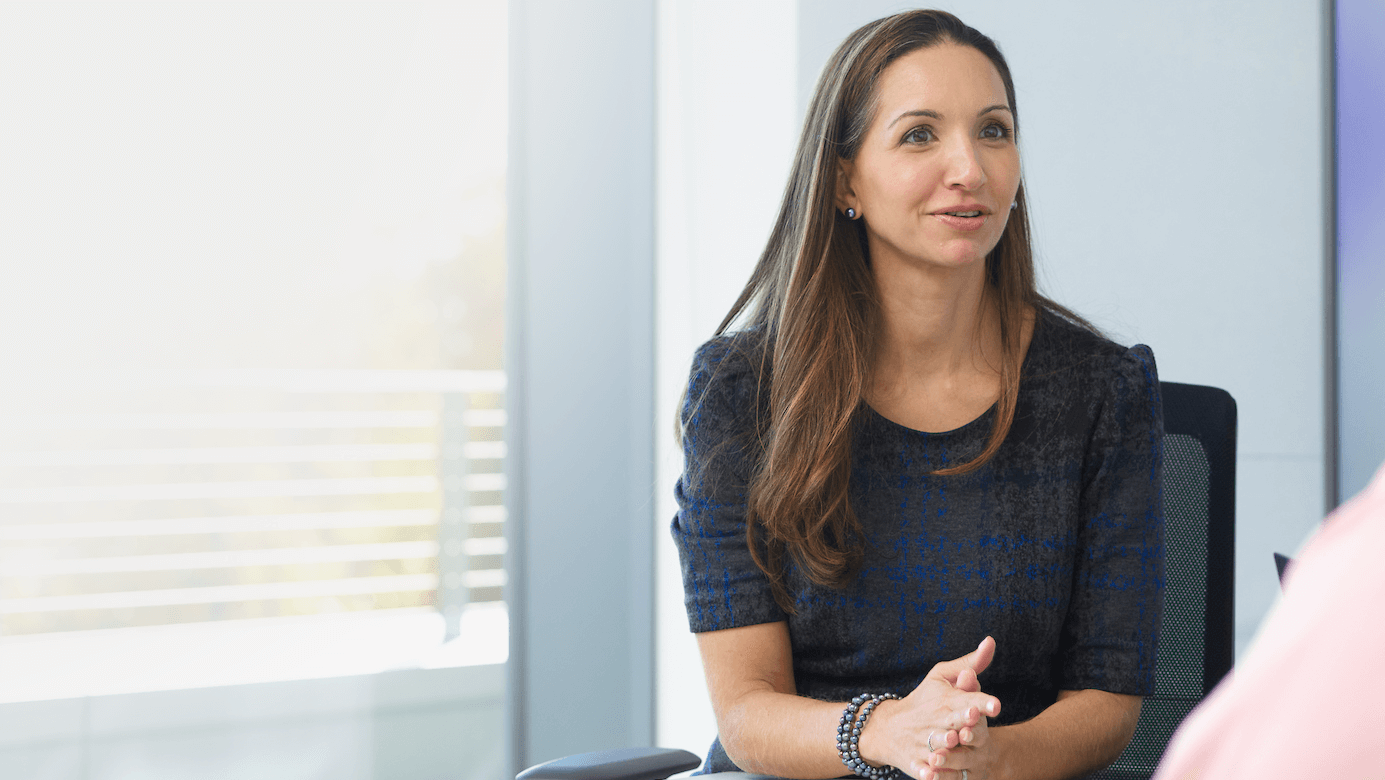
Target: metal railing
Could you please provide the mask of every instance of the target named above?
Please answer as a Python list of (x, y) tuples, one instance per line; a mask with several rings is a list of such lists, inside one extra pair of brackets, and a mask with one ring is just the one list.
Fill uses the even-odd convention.
[(504, 579), (504, 374), (497, 371), (165, 371), (57, 377), (6, 389), (0, 424), (0, 635), (433, 605), (446, 617), (447, 636), (456, 636), (462, 608), (467, 602), (500, 600)]

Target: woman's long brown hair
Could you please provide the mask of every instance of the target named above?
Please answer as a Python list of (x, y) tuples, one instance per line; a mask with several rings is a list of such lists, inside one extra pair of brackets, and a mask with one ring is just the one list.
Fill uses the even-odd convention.
[[(716, 331), (721, 336), (740, 323), (759, 378), (760, 395), (768, 394), (768, 415), (756, 413), (757, 460), (747, 491), (747, 532), (752, 556), (771, 581), (777, 603), (790, 613), (794, 603), (785, 583), (785, 568), (790, 560), (815, 584), (843, 587), (858, 569), (863, 555), (861, 526), (848, 500), (852, 430), (863, 405), (880, 313), (863, 225), (836, 212), (837, 161), (854, 159), (874, 116), (876, 83), (887, 66), (912, 51), (948, 42), (976, 48), (992, 62), (1002, 78), (1018, 132), (1018, 115), (1012, 78), (1002, 54), (990, 39), (945, 11), (919, 10), (880, 19), (855, 31), (840, 45), (823, 70), (809, 108), (780, 209), (769, 240), (745, 288)], [(986, 257), (987, 289), (999, 313), (1001, 391), (990, 436), (982, 453), (967, 463), (935, 471), (937, 475), (960, 475), (977, 469), (996, 453), (1013, 422), (1023, 356), (1022, 331), (1027, 312), (1043, 307), (1085, 326), (1083, 319), (1038, 294), (1035, 282), (1023, 184), (997, 247)]]

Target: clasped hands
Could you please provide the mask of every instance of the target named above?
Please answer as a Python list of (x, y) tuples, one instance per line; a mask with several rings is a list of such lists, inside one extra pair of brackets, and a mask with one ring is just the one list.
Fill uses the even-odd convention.
[(987, 636), (975, 651), (957, 659), (936, 664), (914, 691), (901, 699), (881, 701), (860, 737), (860, 753), (871, 764), (893, 766), (919, 780), (961, 780), (966, 769), (966, 780), (989, 780), (996, 758), (989, 736), (988, 718), (1000, 714), (1001, 703), (996, 697), (981, 692), (978, 675), (988, 667), (994, 655), (995, 641)]

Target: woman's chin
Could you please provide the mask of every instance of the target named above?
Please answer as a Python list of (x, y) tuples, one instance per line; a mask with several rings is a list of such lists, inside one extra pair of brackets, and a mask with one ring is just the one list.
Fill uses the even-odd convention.
[(983, 242), (967, 240), (956, 240), (945, 243), (931, 254), (933, 262), (941, 265), (959, 268), (964, 268), (979, 264), (983, 264), (986, 257), (995, 246), (996, 242), (988, 241)]
[(938, 268), (961, 270), (984, 264), (985, 253), (980, 252), (973, 248), (966, 248), (955, 251), (935, 253), (919, 258), (923, 262)]
[(996, 242), (953, 237), (949, 239), (926, 241), (911, 246), (906, 243), (893, 243), (881, 242), (871, 247), (872, 262), (878, 266), (882, 261), (889, 262), (886, 258), (894, 257), (899, 262), (906, 265), (939, 270), (948, 269), (961, 270), (984, 264), (984, 259)]

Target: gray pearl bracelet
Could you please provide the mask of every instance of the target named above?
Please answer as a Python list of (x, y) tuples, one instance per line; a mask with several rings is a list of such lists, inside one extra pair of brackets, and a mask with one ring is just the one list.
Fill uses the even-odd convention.
[(859, 736), (873, 710), (881, 701), (889, 699), (899, 699), (897, 695), (891, 693), (879, 694), (862, 693), (852, 699), (849, 705), (844, 709), (837, 731), (837, 748), (843, 764), (856, 775), (873, 780), (898, 780), (904, 776), (900, 771), (890, 766), (874, 767), (867, 763), (859, 754)]

